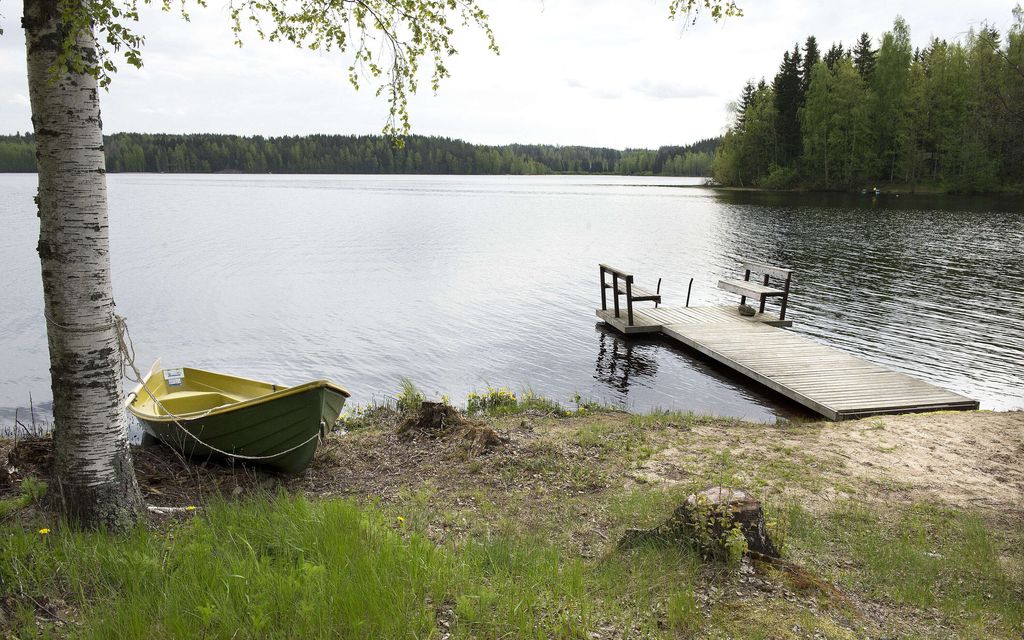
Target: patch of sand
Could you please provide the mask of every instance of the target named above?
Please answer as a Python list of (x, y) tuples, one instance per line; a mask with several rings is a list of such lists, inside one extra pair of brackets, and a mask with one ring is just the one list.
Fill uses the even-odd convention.
[(872, 478), (888, 478), (911, 486), (913, 492), (932, 497), (956, 506), (1015, 512), (1024, 511), (1024, 412), (998, 412), (976, 411), (887, 416), (829, 424), (812, 440), (805, 444), (811, 452), (829, 452), (843, 454), (849, 472)]
[[(795, 486), (783, 492), (798, 495), (811, 503), (830, 502), (843, 493), (835, 487), (860, 481), (874, 484), (868, 493), (875, 498), (901, 500), (931, 500), (978, 510), (1001, 519), (1024, 519), (1024, 412), (999, 412), (977, 411), (882, 416), (853, 421), (823, 423), (784, 429), (773, 425), (753, 426), (741, 429), (713, 423), (696, 427), (693, 434), (705, 446), (728, 451), (756, 464), (775, 458), (808, 465), (827, 482), (811, 495)], [(686, 479), (688, 465), (684, 447), (670, 447), (653, 455), (633, 476), (648, 483), (677, 484)]]

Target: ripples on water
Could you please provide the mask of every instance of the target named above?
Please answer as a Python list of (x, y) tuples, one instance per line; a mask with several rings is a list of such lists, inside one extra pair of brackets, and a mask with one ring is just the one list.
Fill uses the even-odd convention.
[[(524, 387), (565, 402), (575, 394), (638, 409), (679, 408), (765, 420), (801, 410), (658, 340), (623, 340), (595, 326), (593, 310), (599, 301), (598, 261), (633, 270), (643, 284), (662, 276), (666, 304), (683, 304), (688, 277), (695, 277), (692, 304), (736, 302), (713, 286), (719, 277), (736, 275), (733, 259), (747, 256), (795, 268), (791, 313), (799, 332), (981, 400), (985, 408), (1022, 407), (1024, 291), (1021, 250), (1024, 223), (1019, 202), (966, 199), (884, 199), (733, 193), (667, 187), (693, 180), (603, 177), (249, 176), (121, 175), (109, 176), (115, 297), (132, 330), (142, 368), (159, 355), (165, 364), (204, 367), (287, 383), (325, 376), (350, 387), (358, 404), (396, 392), (399, 376), (408, 376), (430, 394), (458, 397), (493, 384)], [(4, 175), (0, 253), (7, 310), (0, 316), (0, 428), (28, 398), (49, 396), (32, 200), (35, 176)]]

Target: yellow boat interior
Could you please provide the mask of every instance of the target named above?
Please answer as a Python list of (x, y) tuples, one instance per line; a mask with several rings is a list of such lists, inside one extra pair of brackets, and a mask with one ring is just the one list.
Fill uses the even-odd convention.
[(142, 417), (160, 417), (172, 414), (180, 416), (209, 411), (270, 395), (290, 388), (281, 385), (190, 368), (164, 370), (155, 367), (146, 377), (144, 385), (140, 384), (129, 397), (128, 408), (133, 414)]

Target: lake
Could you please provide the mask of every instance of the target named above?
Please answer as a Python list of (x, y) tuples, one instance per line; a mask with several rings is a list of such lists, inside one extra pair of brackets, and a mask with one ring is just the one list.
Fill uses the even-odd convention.
[[(575, 395), (632, 409), (673, 408), (766, 421), (803, 414), (801, 408), (657, 339), (621, 339), (596, 324), (599, 261), (633, 271), (641, 284), (653, 286), (660, 276), (666, 305), (682, 305), (692, 276), (692, 305), (736, 303), (736, 297), (714, 287), (719, 277), (737, 277), (736, 258), (748, 257), (795, 269), (789, 315), (797, 332), (979, 400), (985, 409), (1024, 407), (1024, 215), (1020, 199), (786, 194), (723, 192), (696, 186), (696, 179), (595, 176), (282, 176), (117, 174), (108, 176), (115, 299), (131, 330), (141, 370), (159, 355), (165, 365), (207, 368), (288, 384), (325, 376), (351, 389), (355, 405), (394, 395), (404, 375), (432, 397), (448, 394), (457, 402), (489, 385), (526, 389), (568, 404)], [(0, 322), (0, 428), (10, 429), (16, 407), (25, 415), (30, 393), (41, 416), (48, 410), (49, 386), (34, 206), (35, 175), (0, 175), (0, 272), (5, 296)]]

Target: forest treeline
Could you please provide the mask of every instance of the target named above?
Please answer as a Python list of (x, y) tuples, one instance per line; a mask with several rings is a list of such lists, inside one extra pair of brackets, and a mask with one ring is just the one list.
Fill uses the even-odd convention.
[[(157, 134), (118, 133), (104, 137), (108, 172), (211, 173), (216, 172), (267, 173), (545, 174), (552, 173), (694, 176), (709, 176), (718, 138), (703, 140), (689, 146), (666, 146), (656, 150), (634, 149), (621, 150), (578, 146), (530, 145), (476, 145), (448, 138), (420, 136), (406, 136), (402, 148), (397, 148), (389, 137), (374, 135), (351, 136), (323, 135), (273, 137), (208, 134)], [(31, 134), (0, 136), (0, 172), (35, 172), (34, 143)]]
[(1013, 11), (1014, 21), (1005, 37), (987, 23), (970, 31), (962, 42), (932, 39), (926, 48), (912, 48), (909, 25), (900, 17), (877, 43), (865, 32), (850, 49), (837, 42), (822, 54), (814, 35), (785, 53), (774, 81), (748, 82), (736, 106), (734, 120), (716, 154), (712, 177), (722, 185), (773, 188), (852, 189), (871, 188), (880, 182), (913, 187), (927, 185), (958, 193), (1024, 189), (1024, 13), (1019, 4)]

